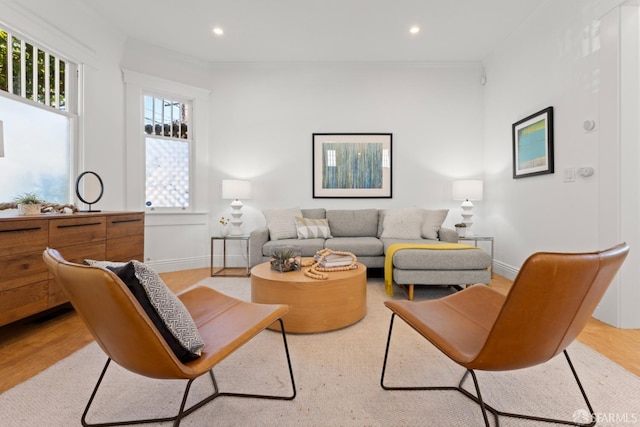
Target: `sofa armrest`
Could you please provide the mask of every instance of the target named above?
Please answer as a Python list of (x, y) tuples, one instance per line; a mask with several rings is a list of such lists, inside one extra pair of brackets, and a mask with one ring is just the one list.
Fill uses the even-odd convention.
[(250, 232), (250, 238), (249, 242), (250, 246), (249, 257), (250, 257), (249, 262), (250, 267), (254, 266), (261, 263), (263, 258), (263, 246), (268, 242), (269, 238), (269, 232), (267, 226), (262, 226)]
[(441, 227), (438, 234), (439, 236), (439, 240), (445, 242), (457, 243), (458, 241), (458, 235), (456, 230), (448, 228), (442, 227)]

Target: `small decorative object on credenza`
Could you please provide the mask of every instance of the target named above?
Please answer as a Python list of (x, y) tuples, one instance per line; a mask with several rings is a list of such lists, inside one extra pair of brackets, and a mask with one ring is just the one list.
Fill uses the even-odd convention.
[(19, 215), (39, 215), (41, 212), (41, 206), (43, 202), (33, 193), (24, 193), (24, 194), (17, 196), (14, 200), (17, 205)]
[(466, 235), (467, 227), (465, 223), (457, 223), (459, 224), (455, 224), (455, 228), (458, 234), (458, 237), (465, 237)]
[(297, 271), (301, 269), (301, 252), (300, 248), (293, 246), (282, 246), (274, 249), (272, 252), (270, 264), (272, 270), (282, 273), (292, 271)]
[(104, 193), (104, 185), (102, 179), (96, 172), (90, 171), (85, 171), (78, 176), (75, 183), (75, 187), (76, 195), (80, 201), (88, 205), (88, 209), (80, 212), (99, 212), (101, 211), (92, 209), (92, 205), (98, 202), (102, 197)]

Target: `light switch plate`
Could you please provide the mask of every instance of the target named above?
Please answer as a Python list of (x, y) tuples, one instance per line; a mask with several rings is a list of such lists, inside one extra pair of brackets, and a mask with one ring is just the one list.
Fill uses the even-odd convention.
[(564, 171), (564, 182), (575, 182), (575, 172), (573, 168), (565, 168)]

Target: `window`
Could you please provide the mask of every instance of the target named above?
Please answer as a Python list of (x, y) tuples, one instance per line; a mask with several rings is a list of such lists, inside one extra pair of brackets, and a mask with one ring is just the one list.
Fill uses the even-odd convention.
[(71, 193), (73, 170), (74, 137), (77, 116), (71, 113), (75, 91), (70, 90), (69, 75), (75, 76), (77, 66), (39, 47), (34, 43), (0, 28), (0, 119), (3, 123), (4, 157), (0, 157), (0, 201), (10, 201), (22, 193), (31, 192), (47, 202), (64, 204), (72, 201)]
[(35, 45), (17, 37), (10, 32), (5, 31), (0, 28), (0, 89), (18, 96), (64, 111), (68, 111), (66, 102), (67, 96), (69, 69), (74, 67), (69, 62), (65, 61)]
[(191, 139), (189, 131), (190, 125), (191, 103), (162, 98), (149, 95), (144, 95), (144, 102), (145, 166), (145, 204), (149, 209), (162, 208), (180, 208), (185, 209), (190, 206), (190, 175)]

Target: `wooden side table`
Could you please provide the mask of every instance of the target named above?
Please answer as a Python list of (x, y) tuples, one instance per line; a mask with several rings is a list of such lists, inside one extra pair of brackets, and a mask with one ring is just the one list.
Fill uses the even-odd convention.
[(490, 252), (491, 262), (490, 266), (491, 268), (491, 272), (493, 272), (494, 248), (494, 236), (472, 235), (468, 235), (463, 237), (458, 237), (458, 241), (473, 241), (475, 246), (477, 247), (479, 241), (486, 241), (490, 242)]
[[(245, 277), (250, 275), (249, 261), (250, 263), (249, 254), (249, 243), (250, 235), (234, 235), (224, 236), (219, 235), (211, 237), (210, 265), (211, 277), (217, 276), (234, 277)], [(246, 269), (244, 274), (222, 274), (222, 272), (228, 268), (226, 264), (226, 249), (227, 241), (245, 241), (246, 247)], [(217, 240), (222, 240), (223, 246), (223, 266), (214, 271), (214, 242)]]

